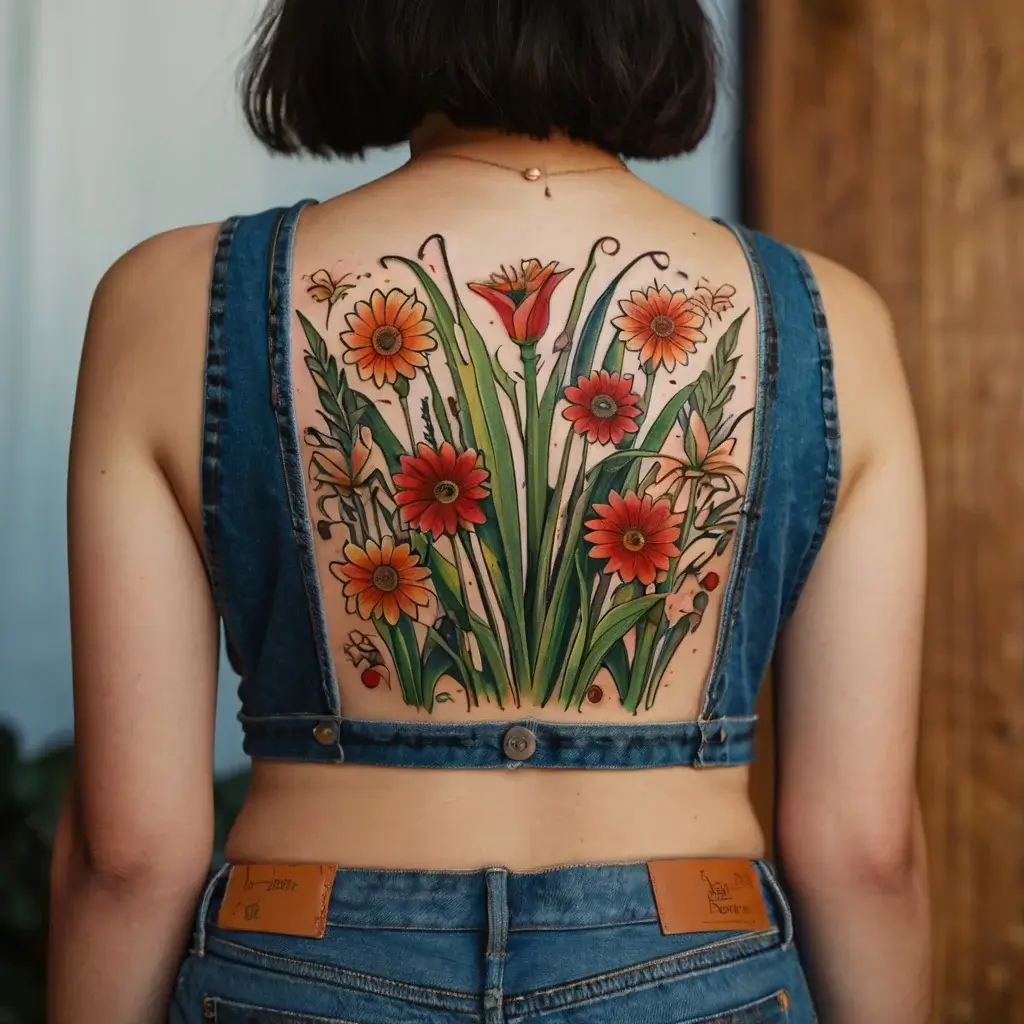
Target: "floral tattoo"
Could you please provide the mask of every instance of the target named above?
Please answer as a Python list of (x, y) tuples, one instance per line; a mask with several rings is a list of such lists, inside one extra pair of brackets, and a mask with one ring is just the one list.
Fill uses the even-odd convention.
[[(727, 323), (737, 289), (700, 280), (692, 289), (670, 287), (662, 276), (671, 263), (666, 252), (645, 252), (626, 262), (598, 295), (591, 294), (590, 283), (600, 259), (619, 255), (619, 241), (605, 236), (594, 243), (582, 273), (553, 261), (529, 259), (459, 286), (449, 264), (444, 238), (435, 234), (414, 257), (391, 254), (380, 261), (385, 270), (407, 274), (406, 287), (371, 288), (344, 313), (344, 327), (329, 334), (333, 308), (359, 287), (359, 277), (318, 269), (309, 278), (308, 295), (325, 309), (322, 332), (303, 312), (296, 313), (306, 341), (305, 362), (317, 389), (319, 425), (304, 430), (317, 530), (348, 611), (364, 625), (349, 632), (343, 652), (368, 690), (398, 686), (406, 703), (426, 710), (461, 699), (468, 712), (482, 703), (583, 708), (611, 701), (634, 713), (653, 707), (663, 678), (686, 637), (698, 629), (722, 577), (717, 569), (739, 524), (747, 471), (735, 460), (740, 424), (753, 410), (731, 410), (744, 310)], [(650, 262), (656, 274), (624, 296), (620, 287), (628, 272)], [(573, 287), (566, 321), (552, 329), (552, 302)], [(402, 417), (385, 415), (396, 403)]]

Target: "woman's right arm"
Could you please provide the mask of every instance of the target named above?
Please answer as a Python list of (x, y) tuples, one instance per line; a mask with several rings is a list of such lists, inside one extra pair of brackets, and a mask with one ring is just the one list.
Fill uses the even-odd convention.
[(799, 943), (822, 1024), (923, 1024), (928, 1018), (930, 999), (930, 928), (925, 845), (916, 782), (921, 640), (925, 591), (926, 527), (923, 478), (918, 434), (889, 315), (878, 296), (858, 278), (825, 260), (812, 257), (832, 331), (843, 442), (843, 486), (839, 507), (796, 611), (779, 642), (777, 663), (778, 749), (777, 854), (793, 900)]

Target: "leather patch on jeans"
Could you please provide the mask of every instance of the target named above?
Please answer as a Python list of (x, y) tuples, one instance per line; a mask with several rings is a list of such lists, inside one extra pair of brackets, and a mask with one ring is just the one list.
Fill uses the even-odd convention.
[(697, 859), (649, 861), (648, 868), (662, 932), (668, 934), (708, 931), (769, 931), (772, 927), (755, 865), (749, 860)]
[(233, 865), (230, 870), (227, 888), (218, 914), (217, 925), (222, 929), (249, 931), (317, 938), (322, 938), (325, 932), (328, 903), (337, 869), (335, 865), (311, 864), (272, 864), (268, 865)]

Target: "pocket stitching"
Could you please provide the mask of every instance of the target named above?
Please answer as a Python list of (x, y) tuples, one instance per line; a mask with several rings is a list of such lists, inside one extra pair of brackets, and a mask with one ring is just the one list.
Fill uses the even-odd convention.
[(239, 1003), (217, 997), (206, 997), (203, 1001), (205, 1011), (207, 1006), (213, 1006), (213, 1018), (207, 1015), (207, 1019), (212, 1019), (217, 1024), (221, 1021), (220, 1010), (222, 1006), (232, 1011), (237, 1010), (247, 1012), (253, 1011), (257, 1013), (271, 1015), (275, 1022), (279, 1020), (283, 1022), (292, 1021), (296, 1024), (359, 1024), (351, 1020), (290, 1011), (278, 1010), (267, 1007), (263, 1007)]
[[(780, 989), (773, 994), (748, 1004), (728, 1010), (722, 1013), (684, 1021), (678, 1024), (758, 1024), (765, 1020), (789, 1020), (789, 1012), (781, 1006), (780, 997), (788, 990)], [(778, 1016), (766, 1018), (749, 1016), (754, 1012), (773, 1002), (778, 1012)], [(745, 1016), (736, 1017), (741, 1014)]]
[[(659, 958), (539, 991), (506, 999), (506, 1011), (510, 1017), (516, 1013), (520, 1018), (532, 1013), (560, 1010), (583, 1005), (600, 999), (619, 996), (626, 992), (676, 980), (682, 977), (710, 972), (730, 967), (750, 958), (772, 952), (777, 947), (770, 942), (779, 938), (778, 929), (773, 928), (766, 932), (746, 933), (741, 936), (708, 944), (673, 956)], [(707, 954), (731, 951), (734, 946), (749, 944), (749, 950), (729, 958), (702, 964), (687, 964), (687, 961)], [(665, 971), (652, 977), (643, 977), (649, 972)]]
[[(219, 936), (210, 936), (211, 942), (240, 951), (246, 958), (236, 962), (254, 969), (259, 969), (253, 961), (264, 961), (270, 965), (268, 969), (274, 970), (273, 964), (292, 964), (299, 972), (278, 971), (293, 977), (306, 977), (378, 996), (403, 999), (433, 1008), (441, 1008), (458, 1013), (472, 1012), (478, 1004), (477, 997), (469, 993), (417, 985), (368, 974), (311, 960), (284, 956), (232, 941)], [(450, 1005), (458, 1000), (459, 1006)]]

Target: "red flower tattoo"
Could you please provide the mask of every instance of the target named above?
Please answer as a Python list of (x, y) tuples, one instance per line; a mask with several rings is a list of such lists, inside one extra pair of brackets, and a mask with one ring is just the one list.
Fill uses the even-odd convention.
[(585, 435), (589, 442), (603, 444), (621, 442), (625, 435), (637, 432), (639, 426), (633, 421), (641, 415), (640, 396), (632, 391), (633, 377), (601, 370), (592, 372), (589, 377), (579, 377), (577, 386), (568, 386), (563, 393), (569, 404), (562, 414), (564, 418), (572, 422), (575, 433)]
[(654, 502), (650, 496), (639, 497), (633, 490), (621, 496), (614, 490), (609, 493), (609, 504), (596, 503), (593, 507), (599, 518), (587, 520), (586, 525), (590, 532), (585, 535), (585, 540), (592, 544), (591, 558), (607, 560), (603, 570), (607, 574), (618, 572), (624, 582), (629, 583), (635, 579), (645, 586), (655, 582), (658, 570), (668, 571), (671, 558), (679, 555), (680, 524), (684, 518), (683, 513), (673, 513), (670, 500), (664, 499)]
[(542, 267), (537, 259), (522, 260), (520, 270), (502, 268), (500, 273), (493, 273), (489, 282), (470, 282), (467, 287), (488, 301), (497, 312), (510, 339), (519, 344), (532, 344), (537, 342), (547, 330), (550, 320), (550, 305), (552, 296), (559, 283), (571, 273), (572, 269), (557, 271), (557, 261)]
[(416, 456), (401, 455), (402, 472), (395, 474), (394, 481), (399, 489), (394, 496), (404, 525), (430, 533), (436, 541), (443, 534), (454, 535), (460, 526), (470, 528), (472, 524), (482, 524), (486, 520), (479, 503), (489, 495), (484, 485), (490, 473), (481, 466), (478, 453), (471, 448), (459, 453), (450, 442), (444, 442), (437, 451), (424, 443), (418, 444)]

